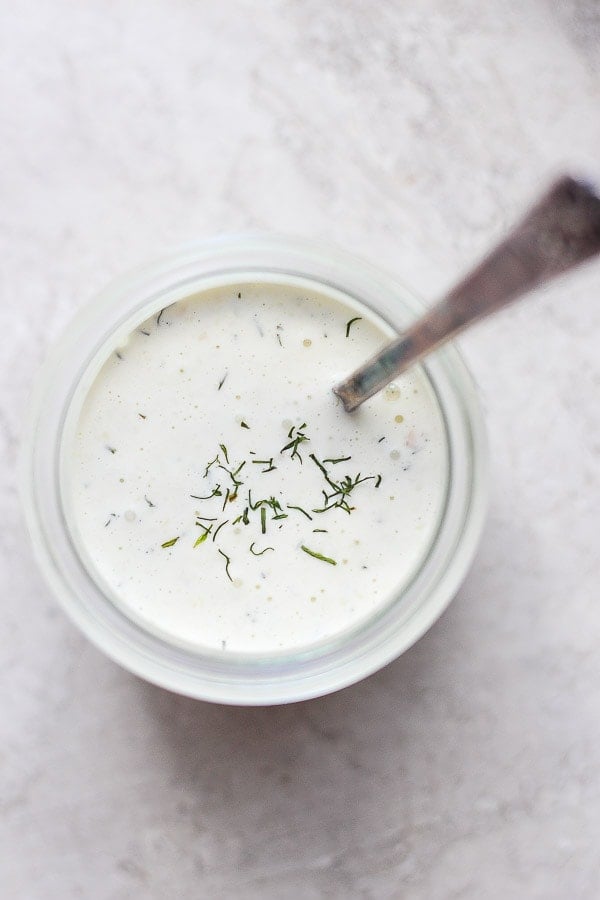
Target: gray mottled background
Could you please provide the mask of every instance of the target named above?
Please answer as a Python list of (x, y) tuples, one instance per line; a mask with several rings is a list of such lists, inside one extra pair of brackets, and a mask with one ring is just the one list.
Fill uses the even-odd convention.
[(331, 697), (292, 706), (260, 710), (224, 708), (178, 698), (128, 676), (86, 643), (57, 609), (33, 565), (15, 490), (15, 462), (24, 402), (44, 351), (75, 310), (113, 275), (178, 242), (223, 231), (261, 228), (330, 239), (393, 270), (432, 299), (499, 234), (553, 171), (577, 166), (600, 178), (600, 5), (594, 0), (543, 0), (386, 2), (301, 0), (145, 0), (22, 0), (0, 10), (0, 157), (1, 389), (0, 654), (0, 885), (5, 900), (124, 900), (132, 898), (445, 900), (449, 898), (597, 898), (600, 894), (600, 601), (598, 560), (600, 448), (600, 264), (468, 334), (462, 346), (484, 394), (493, 451), (491, 511), (479, 555), (455, 603), (429, 634), (405, 656), (365, 682)]

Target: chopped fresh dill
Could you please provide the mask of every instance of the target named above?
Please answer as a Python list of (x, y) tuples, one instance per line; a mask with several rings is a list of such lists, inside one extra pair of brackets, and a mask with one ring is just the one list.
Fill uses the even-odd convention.
[(143, 335), (148, 336), (150, 336), (150, 332), (146, 331), (147, 330), (140, 329), (140, 333)]
[(359, 316), (356, 316), (348, 321), (346, 325), (346, 338), (348, 338), (350, 334), (350, 331), (352, 324), (363, 319)]
[(213, 533), (212, 540), (214, 542), (220, 529), (230, 521), (228, 520), (223, 520), (225, 521), (221, 522)]
[(203, 534), (198, 537), (192, 546), (195, 548), (200, 545), (208, 539), (212, 527), (206, 530), (205, 530)]
[(274, 548), (269, 546), (258, 552), (253, 550), (254, 545), (254, 541), (250, 546), (250, 552), (255, 556), (260, 556), (267, 552), (269, 550), (275, 551), (274, 550)]
[(330, 487), (334, 490), (334, 495), (340, 491), (340, 486), (330, 478), (329, 474), (326, 469), (324, 465), (318, 459), (314, 453), (311, 453), (309, 456), (321, 471)]
[(244, 512), (232, 521), (232, 525), (235, 525), (241, 521), (242, 521), (244, 525), (249, 525), (248, 511), (248, 507), (244, 508)]
[(386, 438), (387, 437), (383, 436), (378, 440), (378, 444), (379, 443), (383, 442)]
[(143, 419), (145, 420), (147, 417), (146, 415), (139, 413), (138, 412), (138, 416)]
[(301, 549), (310, 556), (314, 558), (335, 566), (337, 563), (336, 561), (329, 557), (324, 556), (316, 551), (310, 549), (304, 545), (301, 545)]
[(218, 385), (218, 391), (220, 391), (226, 380), (228, 375), (228, 372), (226, 372), (220, 381)]
[(251, 488), (248, 491), (248, 504), (251, 510), (253, 511), (262, 506), (266, 503), (265, 499), (257, 501), (254, 505), (252, 502), (251, 497)]
[(260, 464), (266, 466), (266, 468), (262, 470), (262, 474), (275, 470), (277, 467), (273, 465), (273, 459), (272, 457), (269, 459), (258, 459), (252, 460), (252, 464)]
[(215, 458), (208, 463), (205, 469), (204, 476), (202, 477), (206, 478), (210, 469), (214, 464), (218, 464), (219, 460), (218, 454)]
[(280, 518), (288, 517), (283, 513), (282, 508), (278, 500), (274, 497), (270, 497), (269, 499), (265, 501), (266, 505), (270, 507), (275, 514), (272, 518), (274, 520)]
[(170, 548), (174, 546), (177, 542), (179, 540), (179, 536), (176, 537), (171, 539), (161, 544), (162, 549), (163, 548)]
[(224, 557), (226, 561), (225, 568), (226, 574), (230, 581), (234, 582), (233, 581), (229, 571), (230, 561), (231, 563), (230, 557), (226, 554), (219, 548), (218, 549), (219, 554), (223, 556)]
[(109, 516), (108, 520), (106, 522), (104, 527), (106, 527), (111, 523), (112, 519), (117, 517), (117, 514), (113, 513), (110, 513)]
[(124, 359), (123, 358), (122, 354), (118, 351), (115, 351), (115, 353), (116, 357), (120, 360)]
[[(280, 455), (291, 449), (291, 458), (297, 457), (301, 463), (303, 462), (302, 457), (298, 450), (300, 444), (310, 440), (305, 434), (306, 423), (304, 423), (298, 427), (292, 426), (288, 434), (289, 442), (280, 451)], [(294, 437), (294, 431), (296, 431), (296, 435)]]
[(313, 508), (310, 510), (314, 513), (323, 513), (328, 511), (332, 509), (338, 508), (342, 504), (334, 503), (330, 503), (332, 504), (327, 504), (322, 507), (318, 508)]
[(166, 306), (165, 308), (161, 309), (157, 317), (156, 322), (156, 323), (158, 327), (161, 323), (161, 319), (163, 315), (166, 310)]
[(116, 452), (116, 448), (107, 445), (106, 448), (110, 453), (114, 455)]
[(348, 498), (356, 487), (360, 484), (370, 480), (375, 480), (375, 487), (379, 487), (382, 479), (381, 475), (373, 475), (361, 477), (360, 472), (352, 479), (348, 474), (339, 482), (332, 480), (324, 464), (318, 460), (314, 453), (309, 455), (321, 471), (327, 483), (333, 490), (329, 493), (323, 490), (324, 502), (324, 506), (320, 508), (314, 508), (313, 512), (323, 513), (332, 508), (339, 508), (350, 514), (355, 508), (348, 503)]
[(150, 508), (154, 508), (155, 506), (155, 504), (145, 495), (144, 494), (144, 498), (146, 502)]
[(216, 486), (210, 494), (206, 496), (188, 495), (192, 498), (202, 501), (211, 499), (216, 496), (222, 496), (221, 485), (217, 484)]
[[(196, 526), (202, 529), (202, 534), (195, 540), (194, 547), (198, 547), (211, 536), (212, 542), (216, 544), (217, 535), (228, 525), (232, 527), (242, 524), (256, 533), (260, 521), (260, 535), (267, 535), (267, 519), (278, 524), (279, 530), (285, 527), (284, 522), (290, 516), (283, 509), (296, 511), (312, 522), (314, 514), (322, 514), (338, 509), (350, 515), (356, 507), (350, 504), (353, 492), (362, 484), (372, 480), (376, 489), (382, 483), (382, 475), (344, 474), (342, 478), (334, 477), (332, 467), (348, 462), (353, 458), (349, 455), (322, 459), (312, 452), (308, 454), (322, 476), (321, 487), (323, 501), (320, 507), (311, 507), (305, 497), (302, 504), (286, 502), (295, 497), (275, 496), (264, 496), (256, 501), (252, 501), (252, 487), (248, 487), (246, 505), (238, 490), (244, 482), (240, 476), (249, 460), (234, 463), (234, 454), (221, 442), (217, 455), (204, 468), (204, 478), (208, 479), (211, 468), (215, 466), (226, 473), (231, 481), (224, 491), (220, 483), (205, 485), (206, 493), (188, 495), (193, 499), (203, 502), (209, 502), (218, 496), (222, 512), (226, 510), (228, 504), (232, 504), (232, 519), (210, 516), (203, 513), (216, 511), (211, 504), (196, 513)], [(307, 425), (305, 421), (299, 425), (292, 425), (287, 433), (288, 441), (279, 451), (282, 455), (288, 453), (291, 460), (296, 457), (303, 463), (300, 445), (310, 440), (306, 433)], [(263, 453), (259, 459), (255, 450), (250, 450), (251, 463), (261, 466), (260, 475), (276, 469), (273, 458)], [(301, 544), (301, 550), (314, 558), (332, 565), (337, 565), (337, 561)], [(217, 544), (217, 549), (226, 561), (225, 570), (229, 580), (234, 581), (230, 571), (231, 559)], [(257, 542), (253, 541), (250, 545), (252, 556), (260, 556), (273, 547), (256, 550)], [(246, 481), (251, 482), (251, 475), (257, 471), (250, 468), (246, 472)], [(171, 547), (178, 541), (179, 537), (164, 543), (163, 547)], [(328, 533), (327, 528), (313, 528), (312, 533)], [(248, 423), (241, 419), (240, 427), (250, 430)], [(147, 496), (148, 506), (155, 506)], [(285, 474), (285, 466), (282, 462), (281, 467)]]
[(286, 504), (287, 508), (296, 510), (300, 512), (310, 520), (312, 521), (312, 516), (307, 512), (302, 507), (290, 504)]
[[(233, 486), (233, 491), (229, 497), (230, 502), (237, 498), (237, 489), (244, 483), (237, 476), (246, 463), (245, 459), (235, 470), (231, 470), (220, 463), (217, 465), (230, 476)], [(220, 445), (225, 453), (226, 449), (224, 445)], [(226, 462), (229, 462), (228, 458)]]

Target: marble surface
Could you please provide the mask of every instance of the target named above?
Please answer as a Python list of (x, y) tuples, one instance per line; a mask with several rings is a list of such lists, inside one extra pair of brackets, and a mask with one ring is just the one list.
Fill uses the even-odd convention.
[(0, 885), (9, 900), (125, 900), (131, 898), (444, 900), (448, 898), (597, 898), (600, 893), (600, 794), (599, 397), (600, 266), (588, 269), (473, 332), (461, 342), (485, 398), (492, 446), (492, 506), (479, 554), (454, 604), (426, 637), (402, 658), (366, 681), (331, 697), (287, 707), (252, 710), (213, 706), (170, 695), (123, 672), (86, 642), (58, 610), (33, 565), (15, 488), (15, 464), (23, 409), (38, 362), (73, 312), (114, 274), (184, 240), (226, 231), (261, 228), (332, 240), (391, 269), (432, 299), (508, 224), (551, 172), (577, 166), (600, 178), (600, 8), (595, 0), (552, 0), (365, 2), (135, 0), (27, 0), (3, 6), (0, 55), (2, 107), (0, 245), (2, 386), (0, 400), (1, 488)]

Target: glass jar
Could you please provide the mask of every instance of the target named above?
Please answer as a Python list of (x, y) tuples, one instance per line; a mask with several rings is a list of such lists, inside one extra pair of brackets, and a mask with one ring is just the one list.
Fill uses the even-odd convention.
[(361, 260), (323, 245), (271, 236), (231, 236), (189, 245), (160, 260), (116, 280), (76, 315), (46, 362), (33, 397), (31, 417), (23, 445), (21, 482), (23, 501), (35, 552), (45, 579), (72, 620), (93, 643), (121, 665), (146, 680), (179, 693), (214, 702), (253, 705), (293, 702), (325, 694), (364, 678), (403, 653), (434, 623), (453, 597), (472, 560), (484, 520), (487, 489), (487, 446), (481, 411), (474, 384), (455, 346), (448, 345), (429, 357), (423, 367), (437, 397), (445, 428), (448, 472), (445, 501), (436, 534), (411, 581), (386, 605), (358, 627), (302, 650), (265, 655), (200, 651), (173, 644), (133, 621), (107, 597), (72, 537), (63, 487), (68, 458), (65, 436), (110, 348), (120, 344), (137, 325), (167, 305), (221, 281), (260, 280), (260, 275), (292, 277), (338, 291), (365, 304), (399, 332), (424, 310), (421, 301), (389, 275)]

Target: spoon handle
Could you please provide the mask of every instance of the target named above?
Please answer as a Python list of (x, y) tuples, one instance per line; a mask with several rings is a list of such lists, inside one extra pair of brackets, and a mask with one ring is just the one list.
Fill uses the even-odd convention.
[(590, 186), (565, 175), (557, 180), (522, 220), (455, 288), (405, 332), (334, 389), (348, 412), (354, 410), (415, 362), (476, 321), (502, 308), (524, 294), (600, 252), (600, 199)]

